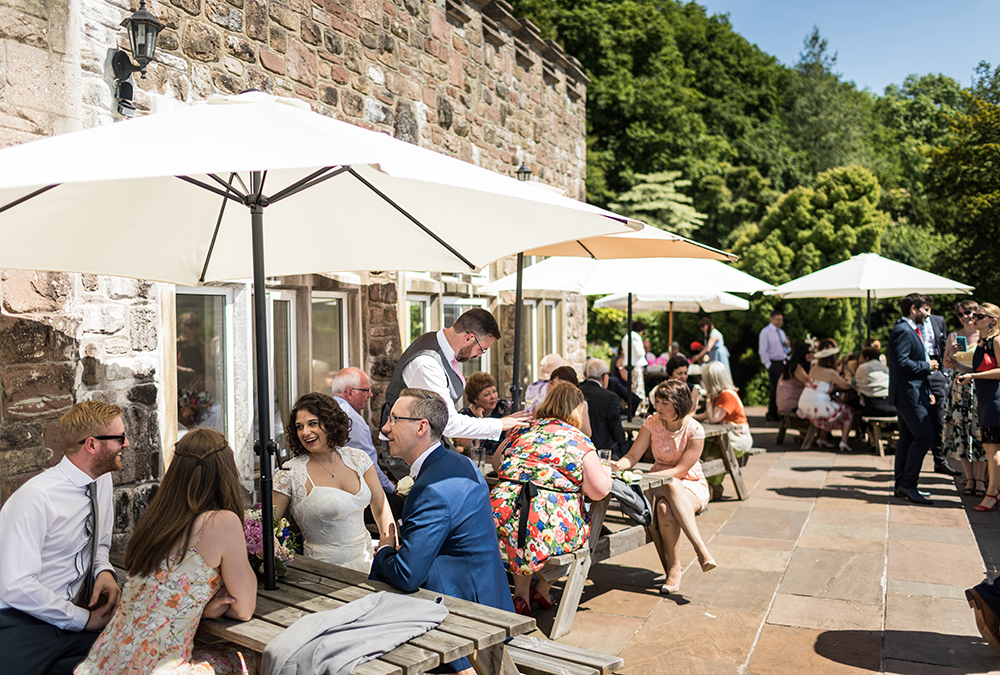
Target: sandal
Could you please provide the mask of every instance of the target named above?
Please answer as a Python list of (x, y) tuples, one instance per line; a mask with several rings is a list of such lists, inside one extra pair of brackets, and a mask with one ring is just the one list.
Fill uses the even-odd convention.
[(545, 610), (555, 607), (556, 603), (555, 601), (547, 598), (534, 588), (532, 588), (529, 597), (531, 601), (539, 605)]
[(978, 512), (991, 512), (996, 509), (998, 503), (998, 499), (1000, 499), (1000, 490), (996, 494), (986, 494), (984, 498), (991, 498), (994, 500), (994, 504), (988, 508), (981, 503), (974, 506), (974, 510)]
[(983, 489), (975, 489), (975, 496), (986, 496), (987, 480), (977, 479), (974, 482), (983, 484)]
[[(966, 486), (961, 493), (965, 496), (974, 496), (976, 493), (976, 489), (975, 487), (977, 482), (976, 479), (970, 478), (965, 478), (964, 481)], [(970, 487), (970, 483), (972, 484)]]

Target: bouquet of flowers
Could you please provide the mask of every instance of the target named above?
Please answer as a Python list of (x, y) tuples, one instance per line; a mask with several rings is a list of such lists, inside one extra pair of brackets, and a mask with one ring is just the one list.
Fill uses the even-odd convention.
[(180, 420), (187, 426), (194, 426), (199, 424), (208, 417), (215, 402), (213, 398), (205, 391), (199, 391), (193, 388), (186, 388), (178, 391), (178, 408)]
[[(255, 507), (246, 510), (244, 516), (244, 532), (247, 544), (247, 552), (250, 564), (256, 574), (260, 575), (264, 572), (262, 506), (259, 502)], [(286, 518), (275, 518), (273, 534), (275, 541), (275, 572), (277, 577), (285, 577), (288, 572), (288, 564), (295, 558), (292, 551), (295, 545), (295, 539)]]

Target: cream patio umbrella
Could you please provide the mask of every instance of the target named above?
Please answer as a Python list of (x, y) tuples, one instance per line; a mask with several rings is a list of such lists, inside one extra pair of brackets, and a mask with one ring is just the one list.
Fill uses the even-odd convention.
[(668, 341), (673, 342), (673, 312), (696, 313), (703, 311), (709, 313), (720, 311), (745, 310), (749, 309), (749, 301), (729, 293), (722, 292), (705, 294), (691, 293), (665, 294), (649, 294), (638, 292), (631, 295), (631, 303), (629, 294), (614, 294), (598, 299), (594, 304), (595, 308), (613, 308), (621, 310), (648, 311), (669, 311)]
[(871, 253), (864, 253), (778, 286), (771, 294), (787, 299), (806, 298), (867, 298), (867, 333), (870, 338), (871, 298), (877, 299), (904, 296), (912, 293), (937, 294), (970, 294), (974, 287)]
[[(264, 277), (326, 271), (407, 270), (468, 271), (478, 269), (500, 256), (569, 239), (627, 231), (639, 226), (611, 213), (404, 142), (311, 112), (304, 102), (253, 92), (233, 97), (213, 97), (209, 102), (0, 150), (0, 269), (38, 269), (114, 275), (191, 285), (218, 280), (254, 278), (256, 363), (260, 390), (269, 391), (264, 295)], [(258, 396), (258, 422), (264, 527), (267, 532), (271, 521), (270, 413), (266, 396)], [(274, 588), (273, 540), (264, 537), (265, 588)], [(482, 232), (503, 232), (503, 237), (483, 237)]]

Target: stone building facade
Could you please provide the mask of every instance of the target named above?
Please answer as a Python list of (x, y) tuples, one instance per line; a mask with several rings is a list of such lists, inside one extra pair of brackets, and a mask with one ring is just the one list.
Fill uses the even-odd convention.
[[(510, 176), (523, 162), (536, 179), (563, 189), (570, 197), (584, 198), (586, 80), (577, 62), (525, 20), (516, 19), (504, 0), (153, 0), (147, 7), (166, 25), (145, 79), (136, 75), (134, 102), (141, 116), (251, 88), (308, 101), (315, 111), (402, 139)], [(29, 477), (60, 459), (55, 421), (72, 402), (96, 397), (123, 405), (133, 447), (116, 479), (117, 538), (127, 535), (161, 472), (178, 428), (177, 377), (178, 299), (189, 292), (169, 285), (110, 277), (6, 270), (0, 280), (0, 497), (5, 498)], [(103, 124), (129, 122), (116, 117), (111, 57), (129, 43), (120, 22), (139, 6), (137, 0), (0, 0), (0, 147)], [(294, 308), (289, 349), (290, 399), (314, 388), (317, 299), (341, 304), (340, 365), (358, 365), (372, 374), (377, 394), (385, 385), (410, 330), (441, 328), (458, 307), (479, 303), (499, 315), (506, 337), (488, 365), (505, 391), (510, 384), (512, 355), (510, 298), (481, 298), (476, 291), (481, 282), (512, 270), (512, 261), (501, 261), (481, 277), (387, 273), (292, 277), (270, 280), (275, 294)], [(218, 285), (227, 307), (229, 394), (226, 401), (227, 430), (246, 476), (251, 476), (254, 392), (249, 332), (250, 293), (246, 285)], [(559, 321), (536, 351), (551, 345), (581, 365), (585, 357), (585, 305), (581, 297), (530, 298)], [(425, 298), (427, 313), (419, 316), (411, 310)]]

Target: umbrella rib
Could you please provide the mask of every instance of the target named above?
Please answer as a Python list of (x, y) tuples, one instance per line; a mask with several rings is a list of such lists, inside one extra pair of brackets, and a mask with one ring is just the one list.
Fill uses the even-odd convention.
[(188, 176), (176, 176), (176, 178), (202, 188), (218, 195), (237, 202), (241, 204), (245, 204), (245, 197), (235, 195), (229, 192), (224, 191)]
[(586, 247), (586, 246), (583, 242), (578, 240), (579, 245), (586, 251), (591, 258), (596, 260), (596, 257), (592, 251)]
[[(199, 279), (199, 283), (204, 283), (217, 238), (221, 225), (226, 205), (229, 200), (223, 199), (221, 203), (219, 215), (217, 221), (206, 257), (202, 272)], [(231, 188), (234, 177), (236, 177), (236, 172), (230, 174), (229, 182), (226, 187)]]
[(0, 213), (1, 213), (20, 204), (44, 193), (51, 189), (57, 187), (62, 184), (52, 184), (39, 189), (31, 193), (0, 207)]
[(449, 251), (467, 265), (474, 271), (477, 267), (470, 261), (404, 209), (393, 201), (376, 187), (357, 173), (352, 167), (348, 166), (347, 171), (387, 203)]
[(218, 183), (229, 192), (237, 194), (240, 198), (245, 200), (245, 195), (241, 193), (232, 186), (232, 181), (235, 174), (231, 172), (230, 178), (228, 183), (224, 181), (216, 175), (211, 173), (207, 175)]
[(278, 192), (269, 198), (269, 203), (272, 204), (285, 198), (307, 189), (347, 171), (348, 167), (342, 166), (340, 167), (325, 167), (315, 172)]

